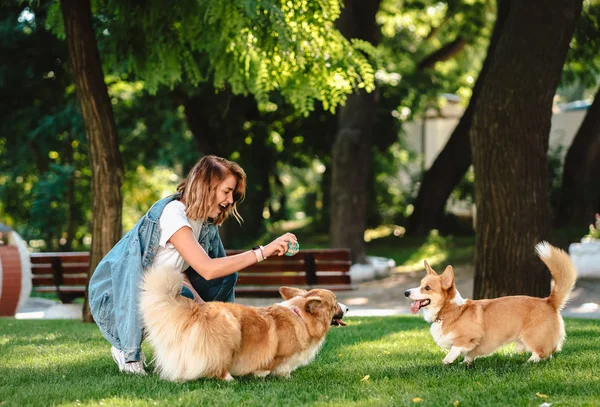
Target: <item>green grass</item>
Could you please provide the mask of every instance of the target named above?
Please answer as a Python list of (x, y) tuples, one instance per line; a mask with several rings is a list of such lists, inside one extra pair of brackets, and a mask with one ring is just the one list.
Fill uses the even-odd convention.
[(538, 364), (526, 364), (527, 355), (513, 354), (507, 348), (494, 356), (476, 361), (474, 367), (468, 369), (462, 365), (442, 366), (443, 351), (434, 344), (426, 324), (418, 317), (386, 317), (382, 318), (348, 318), (348, 327), (332, 329), (324, 347), (313, 363), (294, 372), (291, 379), (271, 378), (242, 378), (230, 383), (213, 380), (201, 380), (180, 384), (161, 381), (155, 374), (143, 377), (120, 374), (111, 358), (108, 345), (94, 325), (71, 321), (31, 321), (0, 319), (0, 406), (90, 405), (123, 406), (185, 405), (236, 406), (297, 406), (302, 405), (331, 406), (453, 406), (538, 406), (544, 402), (556, 405), (596, 405), (600, 399), (597, 370), (600, 365), (600, 320), (567, 320), (566, 327), (569, 337), (562, 352), (549, 361)]

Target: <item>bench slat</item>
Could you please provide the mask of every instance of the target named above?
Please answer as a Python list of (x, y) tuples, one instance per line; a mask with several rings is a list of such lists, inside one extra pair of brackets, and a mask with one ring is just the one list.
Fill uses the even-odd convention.
[[(87, 280), (87, 275), (82, 275), (75, 277), (76, 276), (63, 277), (63, 281), (61, 287), (65, 286), (76, 285), (83, 285), (87, 284), (88, 278)], [(54, 287), (55, 285), (54, 276), (44, 276), (46, 277), (39, 276), (35, 276), (32, 280), (33, 286), (50, 286)]]
[(256, 263), (242, 270), (247, 273), (258, 273), (281, 272), (304, 272), (305, 268), (304, 261), (292, 263), (293, 262), (279, 262), (266, 260), (260, 263)]
[(315, 261), (316, 271), (349, 271), (351, 266), (351, 261)]
[[(60, 292), (64, 293), (73, 294), (84, 294), (85, 292), (85, 286), (61, 286), (60, 288)], [(43, 286), (45, 287), (34, 287), (34, 290), (39, 293), (56, 292), (56, 289), (53, 285), (52, 287), (48, 286)]]
[[(297, 286), (306, 285), (306, 278), (304, 274), (286, 275), (259, 276), (255, 275), (248, 275), (240, 274), (238, 277), (238, 285), (236, 285), (236, 292), (238, 287), (238, 286), (255, 285), (284, 285)], [(350, 284), (350, 277), (347, 275), (327, 275), (325, 276), (318, 276), (318, 285), (322, 285), (325, 286), (334, 284)]]
[(56, 258), (60, 259), (62, 263), (89, 263), (89, 252), (49, 252), (47, 253), (30, 253), (30, 259), (32, 264), (51, 263), (52, 259)]
[[(71, 274), (87, 274), (89, 265), (86, 263), (78, 263), (68, 264), (62, 263), (62, 272), (64, 275)], [(39, 264), (32, 264), (31, 270), (34, 275), (49, 274), (53, 274), (53, 268), (51, 264), (47, 263), (41, 263)]]

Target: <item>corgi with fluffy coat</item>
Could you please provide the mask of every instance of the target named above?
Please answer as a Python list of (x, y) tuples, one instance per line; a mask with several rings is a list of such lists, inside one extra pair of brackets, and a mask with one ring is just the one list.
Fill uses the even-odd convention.
[(450, 364), (463, 354), (465, 364), (470, 364), (475, 358), (490, 355), (498, 348), (509, 343), (516, 343), (518, 351), (532, 352), (529, 362), (537, 362), (551, 357), (554, 352), (560, 351), (566, 335), (562, 318), (560, 312), (565, 305), (576, 281), (576, 270), (568, 254), (546, 242), (539, 242), (535, 248), (538, 255), (550, 271), (554, 280), (550, 295), (546, 298), (541, 298), (526, 296), (509, 296), (492, 299), (477, 300), (463, 299), (455, 288), (453, 268), (449, 265), (440, 276), (425, 262), (427, 274), (422, 280), (420, 286), (405, 291), (405, 296), (412, 300), (411, 311), (415, 314), (423, 308), (425, 320), (432, 323), (430, 331), (437, 345), (450, 351), (443, 360), (443, 364)]
[(219, 378), (228, 381), (237, 376), (253, 374), (259, 376), (274, 375), (288, 377), (292, 371), (311, 362), (324, 343), (326, 333), (331, 325), (345, 325), (341, 320), (348, 308), (338, 302), (332, 291), (321, 289), (305, 290), (282, 286), (280, 293), (285, 301), (265, 308), (257, 308), (233, 303), (211, 302), (200, 304), (180, 295), (184, 275), (172, 269), (151, 269), (144, 274), (140, 304), (140, 310), (146, 336), (154, 352), (154, 359), (161, 378), (171, 381), (185, 381), (205, 377)]

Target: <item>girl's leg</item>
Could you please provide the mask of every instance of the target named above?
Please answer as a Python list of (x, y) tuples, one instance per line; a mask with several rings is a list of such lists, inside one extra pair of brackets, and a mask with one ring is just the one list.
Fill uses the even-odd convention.
[(190, 268), (185, 272), (192, 286), (201, 298), (205, 301), (235, 302), (234, 288), (239, 274), (235, 273), (221, 278), (210, 280), (206, 280), (192, 269)]
[(196, 291), (191, 284), (186, 278), (183, 282), (183, 283), (181, 291), (181, 295), (194, 301), (199, 304), (203, 304), (205, 302)]

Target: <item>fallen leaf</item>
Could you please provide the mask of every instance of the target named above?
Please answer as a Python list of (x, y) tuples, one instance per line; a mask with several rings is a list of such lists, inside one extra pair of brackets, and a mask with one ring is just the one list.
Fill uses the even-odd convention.
[(416, 397), (415, 399), (414, 397), (412, 401), (415, 403), (422, 402), (423, 400), (422, 398)]
[(536, 396), (540, 398), (548, 398), (548, 395), (537, 392), (536, 391)]
[(344, 354), (339, 353), (341, 354), (338, 354), (338, 357), (340, 357)]
[(456, 407), (459, 405), (459, 400), (455, 400), (453, 403), (453, 406)]
[(387, 355), (388, 355), (391, 353), (388, 351), (383, 352)]
[(370, 376), (371, 375), (367, 375), (363, 377), (360, 381), (361, 382), (365, 382), (369, 380)]

